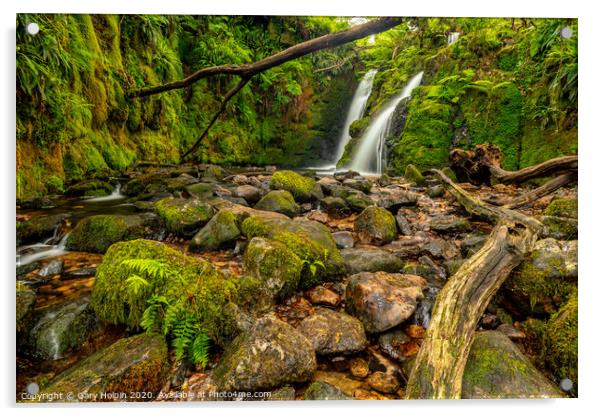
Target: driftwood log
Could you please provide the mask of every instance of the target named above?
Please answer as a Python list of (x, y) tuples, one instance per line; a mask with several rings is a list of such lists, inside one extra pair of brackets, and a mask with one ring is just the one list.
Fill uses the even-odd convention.
[(451, 277), (441, 291), (433, 308), (431, 321), (408, 381), (406, 392), (406, 399), (461, 399), (462, 379), (465, 366), (478, 322), (490, 300), (512, 271), (531, 250), (543, 226), (537, 219), (507, 208), (494, 206), (476, 199), (440, 171), (435, 169), (434, 173), (442, 180), (446, 188), (469, 213), (494, 223), (496, 226), (483, 247), (462, 265), (458, 271)]

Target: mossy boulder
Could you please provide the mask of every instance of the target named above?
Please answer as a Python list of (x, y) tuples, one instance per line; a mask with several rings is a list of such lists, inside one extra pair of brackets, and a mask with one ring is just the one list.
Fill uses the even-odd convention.
[(200, 230), (196, 234), (190, 242), (189, 249), (194, 252), (201, 252), (217, 250), (236, 241), (241, 235), (236, 215), (231, 210), (224, 208), (211, 218), (207, 224)]
[(111, 183), (95, 179), (88, 180), (82, 181), (68, 187), (66, 191), (66, 195), (77, 196), (100, 196), (109, 195), (112, 191), (114, 187)]
[(17, 245), (34, 243), (39, 242), (54, 235), (54, 231), (65, 221), (69, 218), (69, 214), (55, 214), (57, 215), (40, 216), (36, 216), (28, 220), (16, 222), (16, 241)]
[(353, 138), (357, 138), (361, 137), (367, 128), (371, 120), (370, 117), (363, 117), (363, 118), (356, 120), (352, 122), (349, 128), (349, 135)]
[(94, 215), (82, 219), (76, 226), (68, 236), (65, 243), (66, 248), (69, 250), (103, 253), (113, 244), (120, 241), (130, 240), (144, 237), (149, 231), (145, 224), (145, 218), (139, 215)]
[(297, 204), (292, 194), (286, 190), (274, 190), (269, 192), (259, 200), (255, 206), (255, 209), (277, 212), (286, 215), (291, 218), (299, 214), (300, 208)]
[(370, 206), (365, 209), (356, 219), (354, 223), (354, 229), (358, 236), (359, 240), (365, 243), (370, 243), (378, 245), (383, 245), (389, 243), (394, 240), (397, 234), (397, 229), (395, 217), (387, 210), (383, 208), (374, 206)]
[(368, 196), (361, 192), (354, 192), (356, 193), (351, 193), (344, 197), (345, 202), (352, 211), (357, 212), (361, 212), (368, 207), (375, 204)]
[(269, 184), (272, 189), (280, 190), (280, 189), (289, 191), (294, 197), (296, 201), (303, 202), (307, 202), (314, 198), (320, 199), (321, 195), (321, 189), (314, 179), (304, 176), (292, 171), (286, 170), (278, 171), (273, 174)]
[(217, 386), (223, 391), (259, 391), (272, 389), (288, 383), (301, 383), (309, 380), (317, 367), (315, 354), (311, 344), (304, 336), (291, 326), (272, 315), (268, 315), (257, 320), (249, 330), (239, 335), (226, 349), (213, 374)]
[(241, 228), (242, 233), (249, 239), (256, 236), (268, 238), (282, 243), (303, 261), (301, 276), (300, 287), (304, 289), (310, 288), (326, 280), (338, 280), (345, 272), (344, 263), (336, 244), (328, 228), (319, 222), (302, 219), (291, 220), (285, 217), (285, 219), (265, 217), (251, 215), (243, 221)]
[(560, 198), (554, 200), (548, 205), (544, 211), (544, 215), (578, 219), (578, 203), (577, 199), (564, 199)]
[(577, 241), (560, 241), (550, 238), (537, 241), (534, 248), (527, 258), (523, 261), (504, 284), (504, 288), (512, 297), (515, 302), (515, 306), (520, 307), (520, 302), (527, 303), (523, 308), (526, 315), (542, 303), (554, 303), (559, 304), (565, 301), (576, 285), (578, 268)]
[(395, 255), (385, 250), (374, 247), (360, 247), (356, 248), (351, 248), (340, 250), (347, 267), (348, 272), (352, 274), (363, 272), (375, 272), (379, 271), (392, 272), (400, 272), (404, 267), (404, 262)]
[(296, 290), (300, 280), (303, 263), (299, 257), (283, 243), (277, 241), (273, 241), (259, 237), (254, 237), (249, 243), (244, 253), (243, 262), (246, 271), (251, 275), (259, 279), (269, 295), (275, 300), (280, 300), (291, 294)]
[(188, 194), (200, 200), (206, 200), (210, 199), (214, 196), (214, 192), (216, 188), (216, 184), (201, 182), (187, 186), (185, 189)]
[(335, 218), (343, 218), (349, 216), (352, 212), (343, 198), (329, 196), (324, 198), (320, 202), (324, 211), (328, 213), (330, 217)]
[(462, 398), (472, 399), (529, 398), (541, 398), (564, 397), (561, 391), (536, 369), (530, 361), (508, 337), (499, 331), (484, 331), (476, 334), (469, 355), (464, 372), (462, 386)]
[(155, 210), (164, 223), (169, 232), (184, 237), (190, 237), (211, 219), (215, 213), (213, 207), (208, 204), (197, 199), (167, 198), (159, 200), (155, 204)]
[(24, 349), (32, 356), (44, 359), (59, 359), (68, 351), (76, 350), (88, 339), (96, 328), (96, 319), (93, 312), (89, 307), (89, 298), (84, 298), (74, 302), (68, 302), (55, 307), (48, 308), (39, 314), (38, 319), (29, 333)]
[(418, 168), (412, 164), (408, 164), (406, 167), (405, 171), (404, 176), (407, 180), (416, 184), (420, 186), (425, 184), (425, 180), (424, 177)]
[[(214, 341), (221, 343), (232, 334), (233, 324), (229, 315), (224, 313), (224, 309), (235, 295), (235, 286), (225, 279), (221, 273), (208, 262), (200, 258), (188, 256), (162, 243), (148, 240), (136, 240), (114, 244), (109, 248), (97, 270), (95, 282), (92, 290), (91, 305), (99, 318), (103, 321), (114, 324), (125, 324), (133, 328), (139, 327), (142, 315), (148, 305), (148, 300), (154, 295), (163, 295), (169, 303), (178, 302), (195, 318), (200, 326)], [(137, 290), (133, 289), (128, 279), (132, 274), (132, 270), (124, 265), (123, 260), (150, 259), (162, 264), (162, 273), (146, 277), (147, 283)]]
[(551, 237), (559, 239), (576, 239), (578, 235), (578, 203), (577, 199), (563, 199), (559, 198), (552, 201), (546, 208), (543, 213), (542, 221), (546, 228), (546, 233)]
[[(162, 336), (142, 334), (122, 339), (107, 347), (91, 355), (59, 375), (47, 386), (41, 392), (49, 395), (55, 393), (62, 394), (62, 398), (56, 401), (79, 401), (77, 393), (83, 392), (88, 393), (83, 401), (109, 401), (152, 400), (155, 394), (159, 392), (167, 380), (169, 368), (169, 359), (167, 346)], [(122, 393), (129, 394), (129, 392), (149, 392), (151, 395), (138, 398), (120, 397)], [(67, 397), (68, 392), (75, 393), (74, 397)], [(117, 399), (111, 399), (111, 393), (115, 395)]]
[(20, 282), (16, 282), (16, 329), (18, 333), (22, 333), (28, 330), (32, 326), (33, 311), (36, 299), (36, 294), (32, 289)]

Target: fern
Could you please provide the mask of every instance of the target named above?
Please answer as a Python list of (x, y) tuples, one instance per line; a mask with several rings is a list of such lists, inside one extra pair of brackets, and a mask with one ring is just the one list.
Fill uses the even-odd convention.
[(125, 281), (128, 287), (128, 290), (132, 292), (134, 295), (138, 295), (142, 289), (143, 287), (147, 287), (151, 284), (145, 279), (139, 276), (134, 274), (129, 277)]
[(209, 358), (210, 338), (206, 334), (202, 332), (198, 332), (191, 345), (190, 346), (189, 355), (192, 361), (197, 364), (204, 368), (208, 365)]

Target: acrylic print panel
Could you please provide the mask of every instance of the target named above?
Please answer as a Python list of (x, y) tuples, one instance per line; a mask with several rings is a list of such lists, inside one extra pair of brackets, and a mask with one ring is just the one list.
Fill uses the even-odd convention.
[(577, 397), (577, 21), (573, 19), (248, 16), (18, 14), (16, 23), (17, 339), (16, 399), (19, 403), (415, 399)]

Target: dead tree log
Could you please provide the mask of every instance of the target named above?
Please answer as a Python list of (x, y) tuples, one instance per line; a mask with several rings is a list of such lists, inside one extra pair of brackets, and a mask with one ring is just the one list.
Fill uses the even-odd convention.
[(468, 212), (497, 224), (482, 249), (465, 262), (462, 266), (449, 280), (441, 291), (433, 308), (431, 321), (408, 381), (406, 392), (406, 399), (457, 399), (461, 397), (462, 377), (478, 321), (493, 296), (512, 271), (529, 251), (537, 239), (542, 226), (536, 219), (508, 209), (487, 204), (472, 197), (440, 171), (434, 170), (435, 174), (440, 177), (447, 189)]
[(575, 172), (578, 167), (578, 161), (577, 156), (564, 156), (551, 159), (537, 165), (532, 166), (516, 171), (508, 171), (501, 168), (501, 150), (494, 145), (487, 144), (477, 145), (473, 151), (468, 151), (461, 149), (453, 149), (449, 156), (450, 166), (460, 181), (468, 181), (476, 185), (485, 184), (490, 185), (493, 179), (500, 183), (506, 184), (515, 183), (521, 183), (531, 179), (546, 177), (568, 172)]

